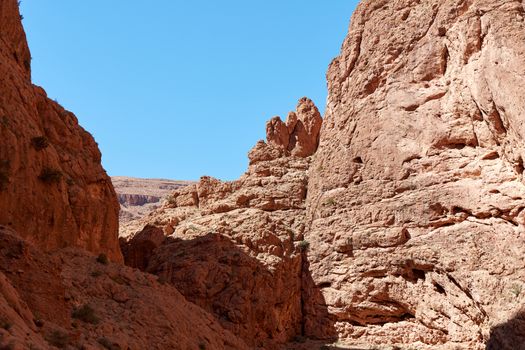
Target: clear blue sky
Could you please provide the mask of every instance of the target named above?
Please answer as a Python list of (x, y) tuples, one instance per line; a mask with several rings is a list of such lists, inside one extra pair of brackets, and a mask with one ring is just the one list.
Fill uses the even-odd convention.
[(21, 8), (32, 56), (33, 82), (46, 88), (48, 95), (76, 114), (84, 128), (93, 134), (102, 151), (104, 166), (110, 175), (183, 179), (197, 179), (204, 174), (227, 180), (237, 178), (247, 168), (247, 153), (256, 141), (265, 137), (265, 121), (275, 115), (286, 116), (301, 96), (309, 96), (323, 112), (327, 95), (325, 75), (330, 60), (339, 53), (356, 0), (269, 0), (251, 1), (243, 0), (205, 1), (171, 0), (144, 1), (130, 0), (49, 1), (23, 0)]

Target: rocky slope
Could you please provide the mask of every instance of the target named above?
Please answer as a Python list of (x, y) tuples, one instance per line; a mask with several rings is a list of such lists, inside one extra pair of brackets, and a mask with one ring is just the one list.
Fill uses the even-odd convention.
[(482, 349), (487, 341), (495, 349), (518, 344), (503, 336), (494, 336), (523, 304), (524, 259), (525, 189), (523, 182), (523, 114), (525, 10), (520, 0), (365, 0), (358, 6), (339, 57), (331, 63), (328, 73), (329, 97), (322, 129), (308, 100), (303, 100), (286, 122), (274, 118), (267, 125), (267, 143), (260, 142), (250, 153), (250, 169), (241, 179), (228, 184), (204, 177), (199, 184), (174, 193), (172, 202), (141, 221), (141, 228), (122, 244), (127, 264), (164, 276), (189, 299), (213, 312), (223, 325), (253, 345), (272, 346), (297, 336), (437, 349)]
[(79, 126), (74, 115), (48, 99), (42, 89), (30, 83), (30, 58), (16, 0), (1, 0), (0, 8), (0, 349), (168, 349), (249, 349), (246, 344), (224, 329), (209, 313), (189, 302), (173, 287), (154, 276), (123, 266), (117, 235), (118, 201), (110, 180), (100, 165), (100, 153), (92, 137)]
[(116, 349), (249, 349), (246, 345), (220, 326), (208, 313), (188, 301), (173, 287), (160, 281), (155, 277), (121, 265), (107, 262), (76, 248), (66, 248), (51, 254), (42, 252), (23, 240), (15, 232), (0, 226), (0, 349)]
[(2, 0), (0, 7), (0, 223), (10, 227), (23, 234), (25, 238), (46, 251), (67, 246), (78, 246), (97, 253), (104, 252), (114, 261), (122, 261), (117, 239), (118, 221), (118, 203), (110, 180), (100, 163), (101, 156), (93, 137), (79, 126), (75, 116), (47, 97), (45, 91), (31, 83), (30, 64), (31, 58), (20, 19), (17, 0)]
[(247, 173), (236, 181), (226, 183), (204, 176), (198, 183), (174, 192), (165, 206), (140, 221), (142, 229), (132, 234), (122, 243), (126, 264), (158, 275), (175, 286), (186, 298), (214, 314), (224, 327), (239, 336), (250, 346), (271, 349), (292, 339), (301, 333), (302, 323), (302, 248), (298, 246), (304, 231), (307, 173), (310, 157), (317, 147), (322, 120), (312, 101), (302, 98), (295, 112), (290, 113), (285, 123), (276, 117), (267, 124), (267, 143), (261, 141), (249, 152), (250, 165)]
[(144, 179), (116, 176), (112, 176), (111, 180), (117, 194), (118, 200), (120, 204), (119, 221), (119, 235), (125, 236), (127, 231), (127, 224), (131, 221), (139, 219), (145, 216), (153, 210), (158, 208), (162, 204), (162, 200), (172, 192), (177, 189), (188, 185), (192, 183), (191, 181), (177, 181), (161, 179)]

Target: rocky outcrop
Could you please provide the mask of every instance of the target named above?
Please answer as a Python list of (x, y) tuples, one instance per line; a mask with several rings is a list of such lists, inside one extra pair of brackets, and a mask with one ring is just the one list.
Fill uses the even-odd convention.
[(268, 144), (275, 148), (282, 149), (286, 154), (290, 154), (299, 157), (304, 157), (311, 156), (317, 149), (319, 141), (319, 134), (322, 123), (322, 119), (320, 113), (311, 100), (304, 98), (299, 101), (297, 111), (289, 113), (285, 123), (278, 116), (271, 119), (266, 126), (266, 135)]
[(22, 239), (15, 232), (0, 226), (0, 349), (54, 349), (58, 348), (93, 349), (147, 349), (249, 349), (243, 342), (221, 327), (211, 315), (189, 302), (173, 287), (151, 275), (98, 258), (76, 248), (68, 248), (50, 253), (44, 253)]
[(69, 246), (77, 246), (96, 253), (104, 252), (113, 260), (122, 261), (117, 238), (118, 222), (118, 203), (110, 180), (101, 165), (101, 156), (93, 137), (80, 127), (75, 116), (47, 97), (42, 88), (32, 85), (30, 75), (30, 56), (20, 18), (17, 1), (4, 0), (0, 4), (0, 222), (22, 233), (26, 239), (46, 250)]
[(317, 109), (309, 99), (301, 99), (296, 111), (289, 115), (287, 126), (282, 128), (282, 137), (286, 142), (277, 141), (274, 125), (279, 118), (272, 119), (267, 126), (268, 143), (261, 141), (249, 152), (250, 164), (248, 171), (238, 181), (224, 182), (205, 176), (197, 183), (174, 192), (162, 208), (139, 221), (140, 229), (121, 242), (127, 264), (155, 274), (174, 285), (189, 300), (214, 314), (222, 326), (239, 336), (251, 346), (272, 349), (302, 333), (302, 255), (305, 248), (301, 244), (305, 226), (305, 203), (310, 157), (317, 145), (322, 120)]
[[(524, 8), (521, 1), (468, 0), (424, 1), (401, 0), (383, 1), (362, 1), (355, 13), (340, 56), (333, 61), (328, 71), (329, 97), (319, 147), (311, 167), (307, 203), (309, 225), (304, 235), (311, 247), (307, 255), (313, 283), (321, 288), (320, 299), (307, 298), (306, 331), (308, 335), (323, 337), (335, 332), (339, 337), (379, 343), (422, 344), (437, 347), (444, 344), (471, 349), (483, 348), (491, 327), (509, 318), (523, 301), (524, 259), (524, 228), (525, 188), (523, 184), (524, 92)], [(319, 327), (319, 317), (327, 320), (325, 327)]]

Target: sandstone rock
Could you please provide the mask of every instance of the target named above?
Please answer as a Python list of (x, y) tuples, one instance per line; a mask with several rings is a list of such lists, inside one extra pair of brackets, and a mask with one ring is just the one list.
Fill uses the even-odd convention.
[[(348, 345), (371, 344), (432, 349), (477, 349), (519, 346), (522, 318), (513, 314), (522, 308), (525, 243), (523, 239), (525, 198), (523, 182), (523, 99), (525, 12), (522, 1), (471, 0), (461, 1), (365, 0), (358, 6), (340, 55), (328, 68), (329, 99), (316, 154), (318, 131), (317, 114), (305, 99), (287, 119), (274, 118), (267, 124), (267, 142), (260, 141), (249, 153), (250, 169), (241, 179), (227, 184), (207, 177), (193, 187), (174, 195), (174, 201), (142, 222), (155, 224), (169, 238), (154, 249), (145, 269), (166, 277), (189, 299), (213, 312), (225, 326), (254, 345), (268, 346), (264, 339), (289, 340), (292, 332), (281, 333), (251, 314), (247, 305), (254, 304), (257, 310), (266, 309), (257, 303), (261, 298), (282, 300), (283, 285), (296, 296), (297, 284), (283, 283), (297, 279), (296, 259), (301, 261), (300, 320), (280, 316), (281, 326), (308, 338), (337, 339)], [(291, 248), (283, 232), (292, 227), (295, 250)], [(272, 282), (260, 269), (277, 272)], [(245, 295), (244, 285), (256, 296), (255, 302)], [(282, 301), (289, 310), (296, 300), (291, 299)], [(239, 294), (235, 294), (227, 282), (231, 279)], [(278, 306), (265, 304), (267, 310), (276, 311)], [(271, 282), (271, 291), (261, 287)]]
[(79, 126), (76, 117), (58, 104), (48, 99), (44, 90), (31, 84), (30, 71), (30, 56), (21, 22), (16, 0), (4, 0), (0, 5), (0, 223), (19, 231), (30, 241), (47, 250), (68, 246), (78, 246), (97, 253), (104, 252), (113, 260), (122, 261), (117, 238), (118, 218), (118, 203), (111, 183), (100, 163), (101, 156), (93, 137)]
[(224, 330), (212, 316), (188, 301), (173, 287), (160, 281), (155, 277), (118, 264), (104, 264), (97, 262), (96, 257), (76, 248), (68, 248), (52, 253), (44, 253), (23, 240), (14, 232), (5, 228), (0, 228), (0, 337), (0, 346), (10, 349), (44, 349), (67, 348), (90, 349), (211, 349), (249, 349), (245, 344), (228, 331)]
[(322, 123), (322, 118), (317, 108), (311, 100), (307, 98), (302, 98), (298, 104), (296, 112), (291, 112), (284, 124), (278, 116), (273, 118), (266, 124), (266, 135), (268, 143), (272, 147), (281, 149), (292, 155), (299, 157), (306, 157), (310, 156), (316, 151), (319, 141), (319, 134)]
[(332, 63), (328, 71), (329, 95), (319, 148), (310, 169), (307, 204), (309, 226), (304, 233), (311, 246), (307, 256), (313, 284), (321, 288), (318, 298), (306, 299), (306, 334), (321, 337), (331, 336), (385, 344), (424, 344), (435, 347), (446, 346), (473, 349), (483, 348), (491, 327), (505, 321), (522, 303), (522, 295), (511, 291), (520, 289), (524, 276), (524, 228), (523, 143), (524, 39), (524, 9), (521, 1), (451, 1), (362, 1), (355, 13), (340, 55)]
[[(161, 208), (130, 224), (120, 242), (128, 265), (156, 274), (158, 278), (119, 265), (97, 263), (95, 257), (73, 248), (45, 254), (7, 229), (0, 230), (0, 320), (13, 325), (0, 328), (0, 346), (26, 348), (64, 341), (89, 350), (105, 343), (125, 348), (197, 348), (203, 343), (212, 349), (279, 348), (312, 348), (329, 342), (336, 348), (368, 347), (434, 349), (516, 349), (522, 341), (525, 253), (524, 230), (525, 218), (523, 94), (525, 25), (522, 0), (363, 0), (356, 11), (339, 57), (331, 63), (328, 74), (329, 98), (324, 122), (310, 99), (302, 99), (284, 123), (278, 116), (267, 124), (267, 142), (261, 141), (249, 152), (250, 168), (238, 181), (224, 182), (208, 177), (174, 192)], [(0, 70), (3, 74), (0, 98), (0, 222), (18, 229), (26, 239), (47, 250), (73, 245), (120, 259), (116, 245), (116, 198), (100, 163), (100, 156), (92, 138), (79, 128), (75, 118), (30, 84), (29, 54), (14, 1), (0, 3)], [(70, 317), (74, 310), (91, 310), (100, 319), (97, 327)], [(292, 339), (318, 338), (326, 341), (285, 345)]]
[(314, 152), (322, 120), (317, 109), (309, 99), (301, 99), (297, 112), (284, 124), (276, 117), (267, 124), (268, 143), (261, 141), (250, 152), (250, 165), (247, 173), (238, 180), (225, 183), (210, 177), (202, 177), (199, 182), (174, 192), (163, 207), (135, 223), (136, 230), (121, 241), (126, 264), (158, 275), (175, 286), (189, 300), (214, 314), (222, 326), (236, 334), (253, 347), (273, 349), (302, 333), (302, 249), (298, 246), (305, 229), (305, 203), (310, 155)]

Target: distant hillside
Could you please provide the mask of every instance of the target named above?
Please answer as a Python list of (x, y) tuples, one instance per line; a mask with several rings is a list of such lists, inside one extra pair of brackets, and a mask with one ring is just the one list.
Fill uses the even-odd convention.
[(120, 211), (119, 220), (121, 225), (133, 220), (143, 217), (160, 205), (162, 199), (168, 195), (173, 191), (192, 183), (191, 181), (178, 181), (162, 179), (144, 179), (118, 176), (111, 178), (120, 203)]

